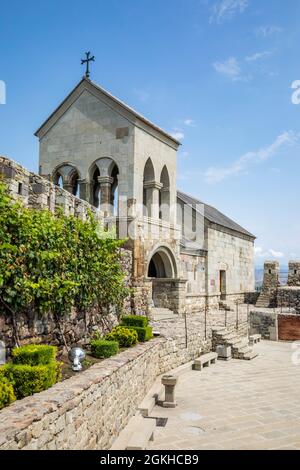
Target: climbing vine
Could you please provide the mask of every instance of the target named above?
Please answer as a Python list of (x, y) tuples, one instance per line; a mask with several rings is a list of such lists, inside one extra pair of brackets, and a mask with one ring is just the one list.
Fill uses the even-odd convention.
[(86, 313), (91, 307), (96, 307), (102, 312), (107, 310), (110, 305), (120, 306), (128, 294), (120, 261), (121, 255), (120, 248), (124, 242), (112, 237), (111, 232), (105, 232), (90, 213), (86, 221), (72, 216), (66, 216), (60, 211), (54, 215), (49, 210), (37, 210), (26, 208), (19, 202), (14, 201), (9, 194), (4, 183), (0, 181), (0, 308), (11, 316), (15, 342), (19, 344), (18, 329), (18, 313), (31, 311), (43, 314), (51, 312), (58, 323), (62, 317), (69, 313), (73, 306)]

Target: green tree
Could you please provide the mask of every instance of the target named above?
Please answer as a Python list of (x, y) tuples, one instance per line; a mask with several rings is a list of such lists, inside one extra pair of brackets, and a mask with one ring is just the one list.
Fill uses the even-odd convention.
[(114, 239), (111, 232), (105, 232), (90, 212), (86, 221), (71, 216), (67, 217), (59, 210), (55, 215), (47, 210), (37, 210), (26, 208), (19, 202), (14, 201), (10, 196), (4, 183), (0, 182), (0, 303), (6, 312), (11, 315), (15, 342), (19, 345), (18, 324), (18, 312), (52, 313), (60, 329), (60, 319), (69, 313), (73, 307), (86, 313), (93, 307), (104, 313), (112, 304), (119, 308), (129, 292), (125, 285), (124, 274), (120, 261), (122, 241)]

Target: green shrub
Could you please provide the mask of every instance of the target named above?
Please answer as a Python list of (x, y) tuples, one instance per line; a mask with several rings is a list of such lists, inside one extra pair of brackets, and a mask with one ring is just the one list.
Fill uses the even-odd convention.
[(116, 341), (118, 342), (120, 347), (129, 347), (137, 343), (138, 341), (138, 334), (133, 330), (129, 328), (127, 328), (123, 326), (117, 326), (110, 333), (106, 335), (105, 339), (109, 341)]
[(15, 401), (16, 399), (14, 392), (13, 386), (7, 379), (2, 377), (1, 379), (0, 377), (0, 409), (1, 409)]
[(43, 365), (48, 364), (55, 360), (57, 352), (57, 348), (54, 346), (47, 345), (29, 344), (12, 350), (12, 362), (15, 364), (25, 364), (34, 366), (37, 365)]
[(54, 385), (61, 377), (61, 373), (62, 363), (53, 360), (51, 363), (44, 365), (37, 365), (33, 366), (26, 364), (7, 364), (1, 368), (1, 375), (5, 376), (13, 386), (14, 392), (17, 398), (20, 399), (47, 389)]
[(138, 341), (141, 342), (145, 342), (149, 340), (153, 337), (152, 329), (153, 328), (149, 326), (143, 327), (139, 327), (133, 326), (128, 328), (135, 330), (138, 336)]
[(128, 316), (124, 316), (122, 319), (122, 324), (126, 326), (145, 327), (147, 327), (149, 321), (147, 317), (135, 315), (132, 315)]
[(100, 340), (92, 340), (90, 344), (91, 344), (91, 352), (94, 357), (99, 358), (107, 358), (112, 356), (118, 353), (119, 347), (119, 343), (116, 341), (109, 341), (102, 339), (98, 339)]

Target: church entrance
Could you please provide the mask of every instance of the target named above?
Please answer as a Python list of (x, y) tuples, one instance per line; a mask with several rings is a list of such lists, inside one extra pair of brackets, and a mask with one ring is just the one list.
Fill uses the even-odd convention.
[(160, 247), (152, 256), (148, 265), (148, 278), (152, 280), (152, 296), (153, 306), (157, 308), (167, 308), (173, 311), (178, 308), (175, 304), (177, 285), (177, 270), (175, 258), (171, 251), (165, 247)]
[(219, 274), (220, 276), (220, 281), (219, 279), (220, 286), (221, 300), (226, 300), (226, 271), (224, 270), (220, 270)]
[(148, 278), (174, 278), (176, 270), (173, 261), (168, 252), (164, 250), (165, 251), (157, 251), (152, 257), (149, 264), (148, 269)]

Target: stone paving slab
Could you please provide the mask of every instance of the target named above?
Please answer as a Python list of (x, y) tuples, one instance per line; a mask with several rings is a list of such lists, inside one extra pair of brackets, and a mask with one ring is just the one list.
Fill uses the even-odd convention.
[(292, 351), (291, 343), (263, 341), (255, 346), (255, 350), (261, 355), (252, 361), (233, 360), (228, 362), (218, 361), (216, 365), (205, 369), (201, 372), (189, 371), (180, 376), (176, 391), (177, 408), (173, 409), (154, 408), (152, 415), (169, 418), (165, 428), (156, 428), (154, 442), (149, 445), (149, 449), (188, 449), (195, 450), (214, 449), (218, 450), (225, 449), (287, 449), (300, 450), (300, 367), (293, 364), (291, 360)]

